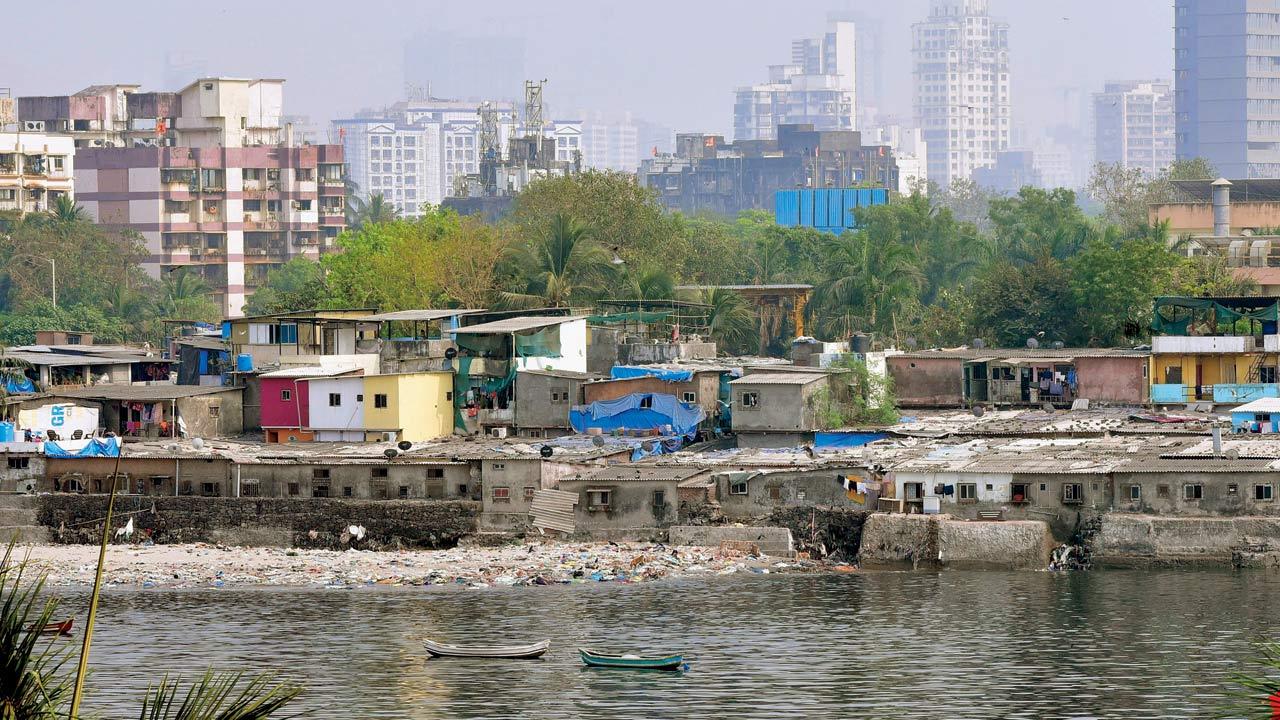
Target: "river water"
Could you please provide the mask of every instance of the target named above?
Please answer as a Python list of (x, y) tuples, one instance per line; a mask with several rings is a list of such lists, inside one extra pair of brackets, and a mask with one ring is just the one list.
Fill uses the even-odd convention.
[[(872, 572), (849, 575), (740, 575), (637, 585), (600, 584), (479, 590), (406, 588), (316, 589), (109, 590), (104, 596), (93, 648), (89, 707), (108, 717), (133, 717), (145, 686), (168, 671), (194, 674), (211, 665), (221, 669), (275, 669), (308, 687), (300, 703), (315, 718), (1127, 718), (1209, 718), (1221, 703), (1227, 675), (1249, 656), (1248, 640), (1272, 629), (1280, 597), (1280, 574), (1135, 570), (1064, 574), (1040, 572)], [(420, 641), (428, 636), (456, 642), (552, 638), (552, 651), (541, 661), (427, 660)], [(692, 657), (686, 674), (585, 669), (574, 652), (582, 644), (606, 651), (683, 651)], [(85, 597), (70, 593), (65, 611), (81, 610)]]

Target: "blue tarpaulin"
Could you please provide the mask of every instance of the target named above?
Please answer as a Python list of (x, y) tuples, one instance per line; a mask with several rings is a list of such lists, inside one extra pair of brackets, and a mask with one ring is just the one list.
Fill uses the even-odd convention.
[(667, 382), (685, 382), (691, 380), (694, 374), (692, 370), (680, 370), (641, 366), (613, 366), (610, 373), (612, 379), (622, 379), (651, 376)]
[[(47, 441), (43, 444), (45, 457), (54, 458), (78, 458), (101, 457), (114, 457), (120, 454), (120, 439), (112, 437), (99, 439), (95, 438), (87, 441), (82, 449), (74, 451), (65, 449), (57, 442)], [(70, 443), (75, 444), (76, 440)]]
[(872, 432), (845, 431), (847, 432), (815, 432), (814, 449), (839, 448), (849, 448), (858, 447), (887, 437), (886, 433)]
[(9, 394), (14, 394), (35, 393), (36, 389), (34, 384), (28, 377), (8, 376), (5, 379), (5, 391)]
[(609, 401), (600, 401), (583, 406), (575, 406), (570, 410), (569, 417), (572, 427), (579, 433), (586, 432), (588, 428), (598, 428), (607, 433), (618, 429), (643, 430), (661, 428), (669, 424), (675, 434), (692, 437), (705, 417), (705, 411), (699, 406), (679, 402), (674, 395), (655, 393), (633, 393), (618, 399)]

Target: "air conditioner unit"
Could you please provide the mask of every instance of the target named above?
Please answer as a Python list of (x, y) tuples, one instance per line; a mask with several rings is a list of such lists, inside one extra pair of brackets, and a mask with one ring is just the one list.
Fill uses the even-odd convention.
[(383, 442), (397, 442), (398, 438), (396, 432), (383, 432)]
[(31, 132), (43, 132), (45, 129), (45, 121), (23, 121), (22, 125), (24, 131)]
[(494, 427), (490, 429), (490, 435), (495, 438), (505, 439), (508, 435), (509, 429), (506, 427)]
[(37, 491), (37, 481), (34, 479), (25, 479), (17, 481), (16, 490), (19, 494), (35, 494)]

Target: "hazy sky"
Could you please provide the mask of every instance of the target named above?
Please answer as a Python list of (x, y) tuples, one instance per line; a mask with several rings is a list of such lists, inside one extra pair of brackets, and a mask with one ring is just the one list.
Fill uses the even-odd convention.
[[(818, 35), (829, 12), (853, 12), (880, 19), (884, 46), (885, 109), (910, 114), (910, 25), (927, 15), (928, 0), (826, 0), (814, 2), (741, 0), (646, 0), (625, 3), (596, 0), (452, 2), (389, 0), (282, 2), (224, 0), (214, 3), (150, 2), (109, 3), (78, 1), (7, 3), (4, 14), (8, 42), (0, 61), (0, 87), (11, 87), (14, 95), (67, 94), (94, 83), (133, 82), (158, 90), (163, 78), (167, 51), (199, 60), (211, 74), (285, 78), (287, 112), (310, 115), (320, 125), (363, 107), (387, 105), (404, 95), (403, 40), (418, 32), (431, 30), (472, 35), (523, 35), (526, 39), (526, 75), (549, 79), (546, 98), (554, 110), (598, 109), (663, 123), (678, 131), (731, 131), (733, 87), (765, 80), (766, 65), (788, 61), (791, 38)], [(1063, 88), (1076, 87), (1087, 96), (1111, 79), (1172, 76), (1172, 2), (1168, 0), (991, 0), (992, 14), (1010, 22), (1014, 116), (1033, 137), (1048, 125), (1061, 122)]]

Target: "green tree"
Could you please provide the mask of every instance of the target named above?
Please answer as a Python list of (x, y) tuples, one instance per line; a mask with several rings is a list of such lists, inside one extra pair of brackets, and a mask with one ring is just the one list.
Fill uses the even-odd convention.
[(358, 229), (364, 226), (390, 222), (400, 217), (400, 210), (380, 193), (372, 193), (366, 201), (356, 201), (353, 207), (353, 221), (349, 224)]
[(296, 311), (324, 307), (327, 300), (327, 292), (323, 270), (318, 262), (304, 257), (295, 257), (288, 262), (270, 271), (265, 282), (247, 299), (244, 312), (249, 315), (257, 315)]
[(209, 285), (201, 276), (184, 268), (179, 268), (164, 274), (157, 303), (157, 313), (164, 318), (213, 322), (221, 318), (221, 309), (213, 299)]
[(1067, 263), (1049, 256), (1031, 263), (1016, 264), (1007, 260), (999, 260), (987, 266), (974, 282), (974, 298), (973, 329), (976, 336), (1002, 347), (1021, 347), (1029, 337), (1049, 341), (1060, 340), (1067, 342), (1075, 338), (1076, 300), (1070, 284), (1071, 275)]
[(1071, 257), (1082, 247), (1090, 228), (1089, 222), (1077, 205), (1074, 191), (1062, 188), (1050, 190), (1028, 187), (1023, 187), (1016, 196), (991, 200), (990, 211), (995, 243), (999, 251), (1022, 262), (1034, 261), (1044, 257), (1063, 259)]
[(607, 283), (615, 274), (609, 253), (593, 240), (593, 231), (566, 215), (556, 213), (542, 230), (522, 244), (515, 246), (509, 260), (523, 278), (524, 288), (522, 292), (504, 292), (503, 297), (509, 303), (518, 307), (548, 306), (553, 307), (564, 307), (586, 302), (604, 292)]
[(710, 306), (708, 323), (710, 335), (716, 341), (719, 351), (731, 354), (740, 354), (754, 349), (754, 320), (753, 313), (741, 296), (733, 291), (722, 288), (711, 288), (700, 291), (696, 301)]
[(68, 225), (87, 220), (87, 216), (82, 207), (77, 205), (71, 197), (65, 194), (57, 196), (49, 212), (57, 222)]
[(1167, 292), (1173, 284), (1175, 274), (1182, 261), (1170, 251), (1161, 237), (1122, 238), (1113, 230), (1089, 241), (1082, 252), (1070, 261), (1071, 288), (1078, 311), (1077, 322), (1070, 336), (1075, 343), (1087, 345), (1113, 345), (1135, 340), (1145, 335), (1151, 319), (1152, 299)]
[(899, 241), (882, 242), (864, 230), (830, 237), (825, 246), (827, 261), (827, 277), (816, 289), (816, 304), (812, 307), (820, 328), (832, 338), (849, 338), (854, 332), (893, 330), (894, 311), (916, 295), (924, 279), (911, 248)]
[(671, 273), (664, 267), (652, 264), (638, 268), (626, 267), (612, 293), (618, 299), (662, 300), (675, 298), (675, 283)]

